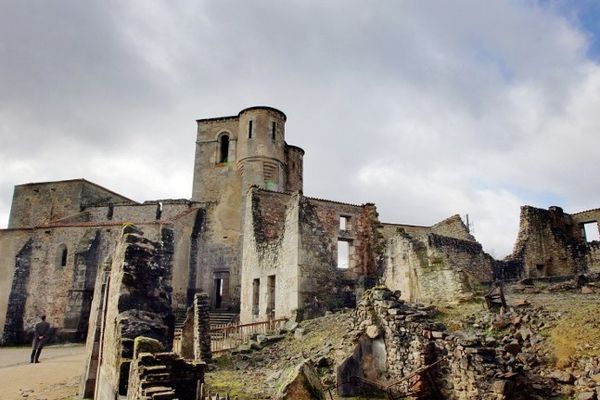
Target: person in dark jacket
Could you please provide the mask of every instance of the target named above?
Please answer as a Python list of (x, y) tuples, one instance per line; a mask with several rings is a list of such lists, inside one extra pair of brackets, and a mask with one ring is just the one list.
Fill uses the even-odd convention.
[(49, 337), (50, 329), (50, 324), (46, 320), (46, 315), (41, 315), (41, 321), (35, 325), (31, 357), (31, 363), (39, 363), (39, 359), (42, 349), (44, 345), (47, 341)]

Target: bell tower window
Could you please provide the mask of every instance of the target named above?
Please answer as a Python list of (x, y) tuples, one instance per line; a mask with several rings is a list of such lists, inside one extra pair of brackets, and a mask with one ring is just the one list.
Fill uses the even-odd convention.
[(220, 139), (219, 163), (225, 163), (228, 161), (229, 145), (229, 136), (225, 135), (222, 135)]

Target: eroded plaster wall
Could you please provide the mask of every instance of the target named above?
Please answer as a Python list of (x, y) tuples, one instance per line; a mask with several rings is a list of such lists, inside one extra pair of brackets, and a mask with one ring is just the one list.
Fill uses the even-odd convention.
[(248, 194), (246, 204), (242, 269), (242, 305), (240, 318), (242, 322), (250, 322), (256, 320), (263, 320), (270, 317), (280, 318), (293, 316), (299, 308), (298, 297), (298, 245), (299, 241), (298, 222), (298, 206), (301, 194), (289, 194), (269, 192), (254, 188)]

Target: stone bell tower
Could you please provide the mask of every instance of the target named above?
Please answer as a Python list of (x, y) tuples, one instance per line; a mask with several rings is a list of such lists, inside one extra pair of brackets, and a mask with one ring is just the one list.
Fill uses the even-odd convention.
[(257, 106), (244, 109), (237, 115), (197, 120), (198, 127), (197, 131), (192, 200), (207, 203), (204, 244), (198, 255), (197, 273), (196, 287), (211, 294), (213, 308), (231, 308), (239, 301), (241, 254), (241, 237), (243, 229), (242, 211), (246, 192), (253, 185), (272, 191), (287, 192), (302, 190), (303, 157), (304, 151), (298, 147), (288, 145), (285, 141), (286, 114), (274, 108), (265, 106)]

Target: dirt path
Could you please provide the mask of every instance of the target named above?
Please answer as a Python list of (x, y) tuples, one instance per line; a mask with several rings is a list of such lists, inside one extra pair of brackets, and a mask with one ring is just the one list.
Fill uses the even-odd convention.
[(29, 364), (30, 348), (22, 347), (14, 347), (0, 348), (0, 398), (4, 400), (62, 400), (71, 399), (77, 394), (80, 376), (82, 372), (86, 348), (82, 345), (64, 345), (62, 346), (50, 346), (43, 349), (39, 364)]

